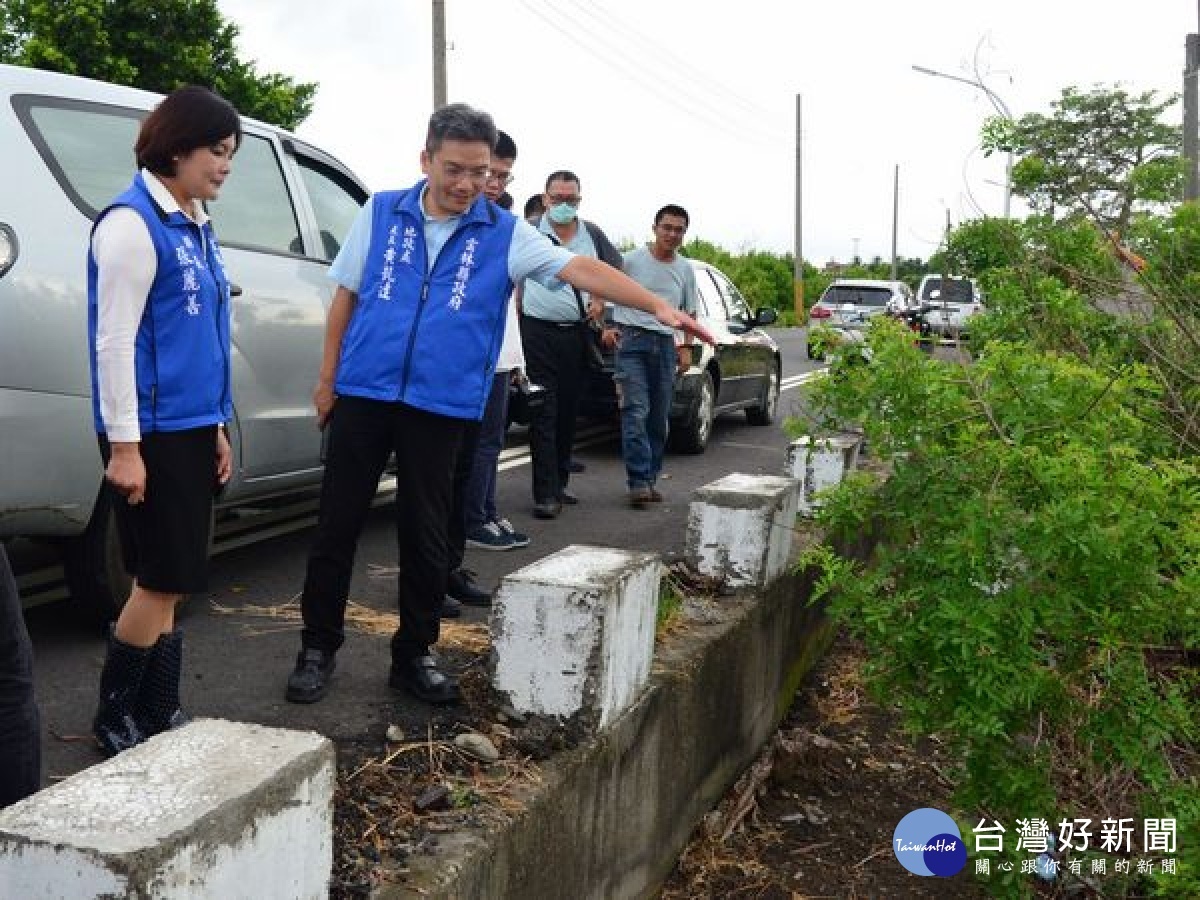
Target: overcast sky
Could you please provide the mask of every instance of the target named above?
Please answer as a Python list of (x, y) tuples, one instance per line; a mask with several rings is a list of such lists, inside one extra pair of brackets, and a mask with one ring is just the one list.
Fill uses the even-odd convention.
[[(913, 72), (913, 63), (972, 80), (975, 69), (1015, 115), (1047, 111), (1063, 87), (1117, 84), (1136, 91), (1180, 92), (1186, 32), (1197, 30), (1197, 3), (1190, 0), (1011, 0), (981, 4), (964, 0), (837, 0), (819, 3), (778, 0), (446, 0), (449, 99), (486, 109), (518, 143), (517, 179), (509, 189), (519, 204), (541, 188), (549, 171), (567, 167), (582, 177), (583, 215), (598, 222), (614, 240), (647, 240), (654, 211), (666, 202), (682, 203), (692, 215), (691, 233), (729, 248), (789, 251), (794, 247), (796, 94), (803, 94), (803, 250), (811, 262), (891, 254), (893, 169), (900, 165), (899, 253), (926, 258), (936, 250), (948, 209), (953, 222), (1002, 211), (1003, 160), (984, 158), (978, 149), (979, 125), (992, 111), (986, 96), (970, 86)], [(320, 83), (313, 113), (297, 133), (340, 158), (374, 190), (407, 186), (419, 177), (419, 155), (432, 102), (431, 0), (218, 0), (223, 14), (240, 28), (240, 53), (266, 70)]]

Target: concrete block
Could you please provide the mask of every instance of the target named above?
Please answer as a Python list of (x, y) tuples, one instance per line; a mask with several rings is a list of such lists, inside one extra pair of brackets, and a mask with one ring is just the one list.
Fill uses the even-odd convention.
[(504, 577), (495, 596), (491, 616), (493, 685), (519, 712), (575, 720), (590, 728), (607, 726), (634, 700), (647, 681), (652, 660), (661, 564), (657, 554), (573, 545)]
[(214, 900), (326, 898), (332, 867), (332, 803), (335, 774), (334, 746), (322, 735), (208, 719), (168, 732), (0, 811), (0, 893), (11, 898), (210, 898)]
[(731, 474), (696, 490), (690, 504), (686, 544), (689, 563), (702, 574), (719, 577), (732, 587), (764, 586), (784, 572), (790, 552), (797, 510), (798, 483), (794, 479), (775, 476)]
[(787, 453), (784, 474), (798, 480), (802, 485), (799, 501), (799, 510), (802, 515), (812, 516), (823, 502), (816, 494), (841, 482), (847, 474), (856, 468), (862, 440), (862, 435), (845, 433), (810, 441), (809, 437), (802, 437), (790, 444)]

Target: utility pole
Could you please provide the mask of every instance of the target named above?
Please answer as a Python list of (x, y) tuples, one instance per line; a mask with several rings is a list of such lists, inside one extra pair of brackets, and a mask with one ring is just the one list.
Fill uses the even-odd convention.
[(897, 252), (898, 211), (899, 191), (899, 165), (896, 163), (894, 172), (893, 211), (892, 234), (891, 261), (890, 277), (893, 281), (897, 280), (898, 269)]
[(802, 184), (803, 178), (802, 155), (803, 140), (802, 121), (802, 95), (797, 94), (796, 98), (795, 185), (794, 274), (794, 314), (797, 322), (803, 322), (805, 310), (804, 303), (804, 285), (803, 281), (804, 269), (803, 256), (802, 203)]
[(432, 0), (432, 16), (433, 24), (432, 31), (433, 69), (433, 103), (435, 111), (447, 105), (446, 55), (447, 51), (445, 20), (445, 0)]
[(1192, 33), (1187, 35), (1185, 43), (1185, 69), (1183, 73), (1183, 155), (1187, 163), (1187, 177), (1185, 182), (1184, 201), (1194, 201), (1200, 198), (1200, 176), (1198, 176), (1198, 164), (1200, 164), (1200, 148), (1198, 148), (1198, 87), (1197, 82), (1200, 75), (1200, 34)]

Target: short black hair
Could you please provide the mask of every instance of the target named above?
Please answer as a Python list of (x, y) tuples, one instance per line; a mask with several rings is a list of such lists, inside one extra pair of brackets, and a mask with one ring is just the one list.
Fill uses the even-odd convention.
[(511, 210), (514, 202), (513, 197), (506, 191), (499, 196), (495, 202), (501, 208), (505, 210)]
[(575, 183), (581, 187), (581, 183), (579, 177), (569, 170), (556, 170), (547, 177), (545, 184), (545, 189), (548, 193), (550, 185), (553, 181), (570, 181)]
[(526, 218), (536, 215), (541, 215), (545, 210), (544, 200), (542, 194), (533, 194), (525, 201), (523, 216)]
[(515, 160), (517, 156), (517, 148), (512, 138), (504, 131), (498, 130), (496, 140), (493, 151), (493, 156), (503, 159)]
[(690, 218), (687, 212), (683, 207), (676, 204), (667, 204), (657, 211), (654, 220), (654, 224), (658, 225), (664, 216), (669, 215), (679, 217), (683, 219), (686, 226), (690, 225)]
[(485, 142), (491, 151), (497, 146), (497, 131), (494, 121), (488, 113), (475, 109), (464, 103), (455, 103), (439, 108), (430, 116), (425, 145), (426, 152), (432, 156), (440, 149), (443, 142), (447, 140), (470, 142)]
[(235, 138), (235, 149), (241, 146), (242, 136), (240, 117), (232, 104), (206, 87), (187, 85), (177, 89), (163, 99), (142, 123), (134, 147), (136, 165), (157, 175), (174, 176), (176, 169), (176, 158), (200, 147), (212, 146), (231, 136)]

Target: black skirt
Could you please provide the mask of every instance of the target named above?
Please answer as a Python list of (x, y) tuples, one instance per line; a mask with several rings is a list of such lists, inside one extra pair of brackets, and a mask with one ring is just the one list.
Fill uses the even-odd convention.
[[(132, 505), (106, 481), (105, 488), (112, 500), (125, 569), (143, 589), (164, 593), (191, 594), (206, 591), (213, 500), (216, 490), (216, 425), (173, 432), (154, 432), (141, 435), (140, 451), (148, 474), (144, 502)], [(112, 451), (104, 434), (99, 437), (102, 459), (107, 467)]]

